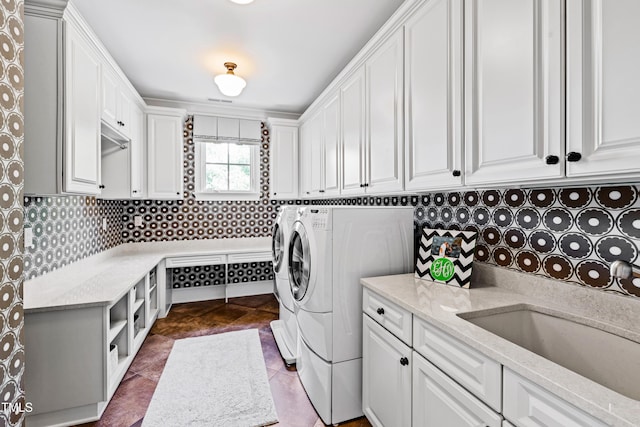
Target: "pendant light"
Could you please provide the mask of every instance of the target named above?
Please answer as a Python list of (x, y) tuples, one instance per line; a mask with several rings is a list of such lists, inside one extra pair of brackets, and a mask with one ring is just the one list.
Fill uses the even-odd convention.
[(234, 3), (243, 5), (248, 4), (253, 2), (255, 0), (230, 0)]
[(214, 80), (220, 91), (223, 94), (231, 97), (239, 95), (246, 86), (246, 81), (242, 78), (234, 74), (234, 69), (238, 66), (232, 62), (225, 62), (224, 65), (227, 70), (226, 74), (217, 75)]

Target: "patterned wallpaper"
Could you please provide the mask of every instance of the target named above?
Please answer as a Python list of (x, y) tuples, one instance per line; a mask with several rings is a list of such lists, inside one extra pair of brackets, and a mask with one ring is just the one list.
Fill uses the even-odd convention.
[(183, 288), (207, 286), (221, 285), (227, 283), (231, 284), (274, 280), (273, 266), (271, 262), (254, 262), (250, 263), (236, 263), (228, 265), (227, 277), (225, 282), (225, 270), (224, 265), (220, 265), (189, 267), (175, 268), (171, 269), (172, 288)]
[(0, 5), (0, 283), (0, 394), (3, 404), (0, 408), (0, 425), (17, 426), (23, 423), (25, 404), (23, 378), (25, 356), (24, 352), (22, 286), (23, 278), (22, 239), (23, 217), (22, 199), (23, 189), (23, 172), (22, 145), (24, 140), (23, 133), (23, 97), (24, 91), (23, 76), (23, 0), (1, 0)]
[[(84, 196), (58, 196), (56, 197), (24, 197), (25, 227), (30, 227), (33, 234), (33, 246), (25, 248), (24, 261), (25, 278), (30, 279), (118, 245), (122, 243), (122, 202), (109, 200), (98, 200), (94, 197)], [(103, 221), (106, 217), (108, 230), (103, 230)]]

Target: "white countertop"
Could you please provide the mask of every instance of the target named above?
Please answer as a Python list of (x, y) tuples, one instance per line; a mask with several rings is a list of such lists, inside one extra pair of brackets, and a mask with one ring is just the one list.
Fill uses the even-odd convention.
[[(640, 402), (626, 397), (485, 330), (457, 316), (457, 313), (488, 309), (519, 304), (530, 304), (564, 312), (580, 317), (587, 323), (602, 322), (621, 330), (625, 336), (640, 343), (640, 301), (636, 299), (615, 295), (512, 271), (484, 265), (474, 265), (474, 270), (479, 270), (477, 282), (473, 282), (472, 289), (464, 289), (417, 279), (411, 274), (361, 279), (362, 285), (408, 310), (418, 317), (436, 326), (524, 377), (536, 383), (586, 412), (614, 426), (640, 426)], [(478, 283), (498, 283), (499, 285), (482, 285)]]
[(164, 258), (184, 256), (245, 253), (271, 251), (271, 237), (251, 238), (195, 240), (137, 243), (126, 243), (30, 280), (24, 281), (24, 312), (47, 311), (91, 306), (108, 305), (118, 300), (136, 283), (140, 280)]

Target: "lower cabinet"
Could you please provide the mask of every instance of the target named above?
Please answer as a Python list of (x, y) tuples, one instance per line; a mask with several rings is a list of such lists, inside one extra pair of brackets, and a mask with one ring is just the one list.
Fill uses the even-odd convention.
[(413, 378), (412, 409), (413, 425), (424, 427), (454, 426), (459, 427), (474, 427), (478, 426), (501, 427), (502, 417), (487, 406), (463, 388), (414, 350), (412, 374)]
[(412, 352), (410, 348), (373, 320), (367, 315), (363, 313), (363, 411), (366, 416), (373, 426), (386, 426), (411, 427), (411, 364)]

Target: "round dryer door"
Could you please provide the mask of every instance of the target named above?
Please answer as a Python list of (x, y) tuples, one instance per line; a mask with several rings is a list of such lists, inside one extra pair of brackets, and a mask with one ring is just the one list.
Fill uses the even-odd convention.
[(311, 264), (310, 263), (310, 254), (308, 237), (303, 225), (299, 222), (296, 222), (293, 229), (290, 239), (289, 250), (289, 275), (291, 290), (295, 300), (299, 301), (303, 299), (307, 291), (309, 285)]
[(284, 257), (284, 234), (282, 228), (279, 224), (276, 223), (273, 231), (272, 248), (273, 268), (276, 273), (280, 271)]

